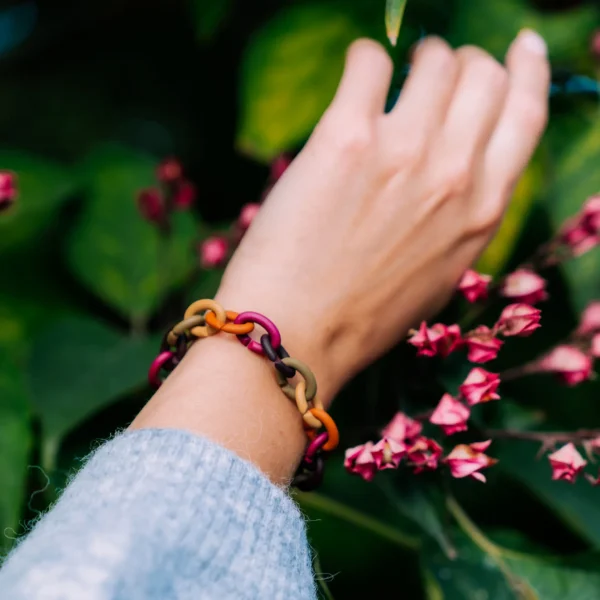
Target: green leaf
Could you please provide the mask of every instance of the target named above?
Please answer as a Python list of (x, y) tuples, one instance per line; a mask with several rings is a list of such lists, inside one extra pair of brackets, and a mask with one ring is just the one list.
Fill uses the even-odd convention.
[(29, 408), (29, 394), (22, 367), (15, 359), (11, 346), (3, 345), (0, 348), (0, 480), (2, 484), (0, 488), (0, 552), (8, 549), (12, 537), (17, 530), (22, 506), (25, 496), (28, 460), (32, 442)]
[(503, 0), (499, 2), (474, 2), (470, 0), (458, 0), (454, 9), (453, 24), (448, 35), (453, 44), (473, 44), (481, 46), (498, 58), (503, 58), (510, 44), (522, 28), (530, 28), (540, 33), (548, 44), (551, 59), (560, 60), (561, 64), (570, 63), (571, 68), (578, 69), (589, 63), (590, 55), (587, 42), (582, 44), (582, 40), (589, 40), (599, 22), (599, 12), (595, 6), (585, 5), (566, 11), (541, 13), (534, 8), (532, 3), (526, 0)]
[(395, 46), (397, 42), (399, 35), (405, 10), (406, 6), (407, 0), (386, 0), (385, 20), (386, 28), (386, 33), (391, 44)]
[[(456, 501), (451, 498), (448, 501), (448, 506), (465, 535), (471, 540), (472, 544), (464, 543), (462, 536), (456, 540), (460, 548), (459, 555), (462, 560), (466, 559), (481, 566), (486, 565), (489, 572), (495, 571), (502, 574), (508, 587), (512, 590), (513, 594), (506, 596), (500, 590), (487, 596), (493, 598), (519, 598), (525, 600), (592, 600), (597, 597), (597, 591), (600, 587), (600, 555), (596, 553), (579, 556), (559, 557), (529, 554), (504, 548), (491, 540), (472, 522)], [(447, 598), (477, 598), (477, 595), (468, 595), (463, 592), (462, 596), (443, 596)], [(517, 532), (510, 532), (513, 543), (520, 537)], [(530, 547), (529, 541), (524, 539), (520, 546), (526, 548)], [(478, 581), (483, 581), (479, 576)]]
[(53, 162), (21, 152), (0, 150), (0, 169), (14, 172), (17, 176), (19, 195), (17, 200), (11, 208), (0, 213), (0, 252), (17, 247), (36, 237), (52, 220), (60, 206), (76, 189), (76, 181), (72, 172)]
[[(554, 227), (558, 229), (565, 219), (577, 213), (584, 202), (589, 196), (600, 192), (600, 173), (597, 166), (600, 155), (600, 122), (596, 117), (584, 133), (575, 138), (559, 156), (554, 172), (556, 179), (556, 184), (549, 208)], [(586, 254), (564, 264), (562, 269), (569, 284), (573, 306), (578, 311), (584, 310), (587, 303), (600, 297), (600, 279), (598, 275), (600, 268), (600, 248), (596, 248)]]
[(493, 240), (488, 246), (478, 262), (477, 267), (479, 272), (494, 275), (500, 273), (509, 259), (521, 233), (531, 210), (543, 187), (544, 179), (544, 171), (540, 161), (532, 161), (520, 180), (516, 188), (501, 225)]
[(159, 341), (154, 339), (125, 337), (119, 333), (96, 321), (82, 318), (58, 321), (47, 329), (35, 340), (30, 363), (29, 372), (32, 385), (32, 401), (41, 419), (45, 447), (50, 449), (44, 467), (51, 467), (52, 455), (56, 450), (61, 438), (81, 422), (102, 408), (114, 402), (120, 397), (145, 385), (147, 370), (158, 349)]
[(582, 478), (573, 486), (564, 482), (556, 482), (551, 480), (551, 470), (546, 457), (536, 460), (536, 455), (539, 445), (534, 444), (523, 441), (512, 440), (504, 442), (496, 442), (494, 456), (500, 459), (498, 466), (511, 476), (519, 481), (528, 488), (546, 504), (556, 512), (558, 516), (582, 537), (595, 546), (600, 548), (600, 512), (598, 508), (598, 491)]
[(310, 133), (333, 97), (342, 71), (346, 48), (362, 32), (350, 15), (335, 7), (321, 3), (295, 6), (283, 10), (252, 38), (244, 58), (241, 79), (241, 125), (237, 142), (239, 147), (256, 158), (266, 161), (302, 142)]
[(232, 6), (232, 0), (191, 0), (191, 6), (197, 37), (202, 41), (208, 41), (215, 35), (227, 17), (231, 10)]
[(84, 166), (85, 178), (90, 190), (89, 203), (71, 237), (68, 249), (68, 257), (71, 268), (84, 285), (134, 323), (143, 323), (173, 287), (181, 284), (194, 267), (193, 241), (196, 235), (196, 226), (190, 213), (177, 213), (173, 215), (172, 234), (169, 240), (162, 239), (156, 228), (141, 217), (136, 207), (136, 196), (140, 189), (153, 185), (155, 162), (152, 158), (119, 146), (105, 146), (90, 156)]

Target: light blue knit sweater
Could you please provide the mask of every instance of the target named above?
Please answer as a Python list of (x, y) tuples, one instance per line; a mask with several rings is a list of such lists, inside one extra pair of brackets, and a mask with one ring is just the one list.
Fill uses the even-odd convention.
[(303, 518), (292, 500), (249, 463), (223, 448), (205, 439), (178, 430), (140, 430), (122, 434), (100, 447), (67, 487), (59, 500), (9, 556), (0, 572), (0, 599), (5, 600), (255, 600), (269, 599), (303, 600), (316, 598), (310, 555)]

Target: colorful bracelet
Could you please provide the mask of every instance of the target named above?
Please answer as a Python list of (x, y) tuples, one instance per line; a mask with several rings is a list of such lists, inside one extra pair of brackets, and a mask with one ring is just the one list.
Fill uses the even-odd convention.
[[(168, 376), (182, 360), (190, 346), (198, 340), (223, 332), (238, 336), (238, 340), (252, 352), (266, 357), (274, 366), (276, 380), (282, 391), (290, 400), (294, 401), (303, 419), (303, 426), (309, 440), (302, 460), (291, 484), (304, 492), (316, 489), (323, 479), (324, 461), (327, 456), (339, 444), (339, 434), (336, 424), (326, 411), (317, 396), (317, 383), (314, 374), (306, 364), (296, 358), (291, 358), (281, 343), (281, 335), (274, 323), (264, 316), (255, 312), (238, 313), (226, 310), (213, 300), (205, 299), (194, 302), (185, 312), (184, 319), (171, 328), (164, 337), (159, 353), (150, 367), (148, 377), (150, 384), (157, 389), (162, 383), (161, 372)], [(266, 330), (258, 342), (249, 336), (257, 324)], [(301, 375), (299, 381), (294, 385), (289, 381), (297, 375)]]

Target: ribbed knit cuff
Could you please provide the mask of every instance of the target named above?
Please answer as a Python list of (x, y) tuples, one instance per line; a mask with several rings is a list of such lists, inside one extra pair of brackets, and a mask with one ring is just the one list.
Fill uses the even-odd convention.
[[(316, 598), (303, 518), (293, 501), (252, 465), (231, 452), (207, 440), (183, 431), (147, 429), (129, 432), (119, 435), (96, 450), (66, 489), (58, 503), (11, 555), (0, 575), (0, 589), (15, 589), (14, 597), (30, 600), (81, 600), (260, 599), (311, 599)], [(52, 590), (62, 590), (58, 596)]]

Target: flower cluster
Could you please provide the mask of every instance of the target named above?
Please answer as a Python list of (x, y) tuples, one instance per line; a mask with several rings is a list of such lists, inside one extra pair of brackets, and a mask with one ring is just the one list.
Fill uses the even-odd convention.
[(600, 241), (600, 195), (595, 195), (588, 199), (584, 205), (578, 215), (567, 221), (559, 233), (558, 242), (567, 250), (567, 254), (573, 257), (580, 256), (599, 245)]
[(169, 216), (173, 210), (189, 210), (193, 205), (196, 199), (196, 187), (183, 176), (183, 169), (179, 161), (173, 158), (168, 158), (159, 164), (156, 171), (158, 186), (144, 189), (139, 192), (137, 200), (139, 211), (145, 219), (163, 229), (167, 229), (169, 225)]
[(378, 471), (389, 469), (396, 469), (403, 464), (417, 473), (429, 470), (434, 470), (443, 465), (448, 467), (452, 476), (456, 478), (470, 477), (484, 482), (486, 477), (479, 471), (495, 464), (496, 460), (484, 454), (491, 441), (458, 445), (444, 458), (442, 446), (433, 439), (421, 435), (422, 425), (399, 411), (382, 432), (382, 439), (375, 443), (369, 442), (346, 450), (344, 465), (349, 472), (357, 475), (370, 482)]

